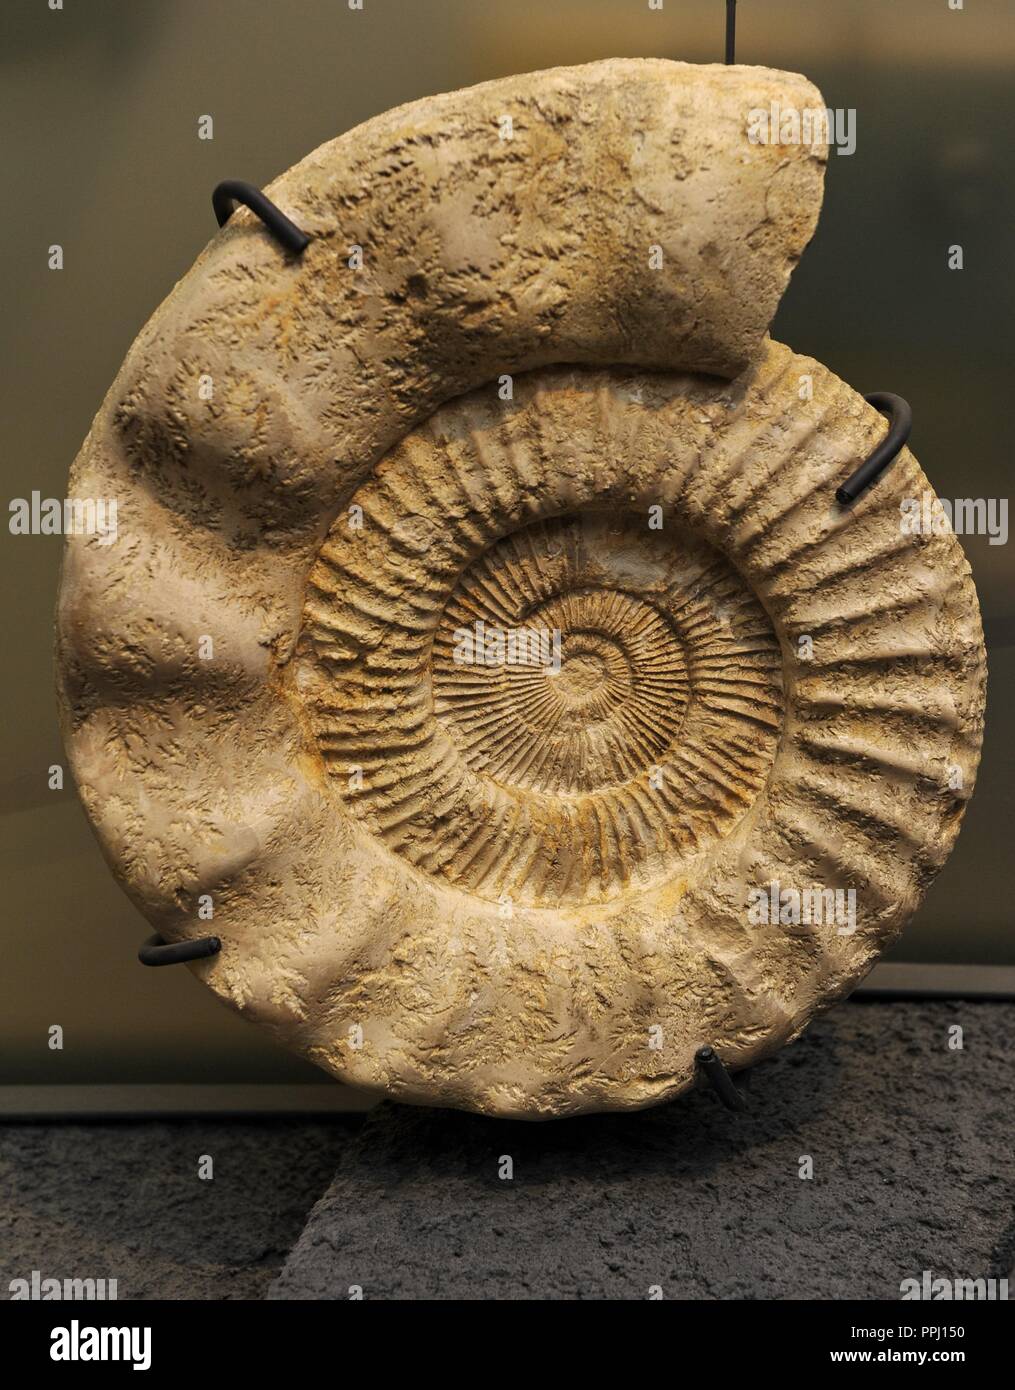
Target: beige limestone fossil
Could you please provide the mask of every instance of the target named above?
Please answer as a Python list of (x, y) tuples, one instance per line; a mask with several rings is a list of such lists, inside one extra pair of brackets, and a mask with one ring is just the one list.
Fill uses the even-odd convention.
[[(694, 1050), (709, 1042), (732, 1067), (756, 1061), (800, 1033), (816, 1010), (851, 989), (908, 918), (952, 844), (974, 779), (982, 725), (984, 658), (975, 591), (954, 536), (900, 534), (899, 500), (931, 490), (909, 450), (851, 510), (836, 506), (833, 491), (884, 433), (884, 419), (828, 370), (765, 337), (779, 296), (818, 219), (824, 151), (748, 141), (749, 110), (824, 104), (795, 74), (642, 60), (535, 73), (403, 106), (320, 148), (266, 191), (313, 239), (301, 258), (286, 257), (250, 213), (235, 214), (137, 338), (73, 467), (73, 495), (118, 498), (118, 539), (68, 537), (58, 616), (61, 714), (76, 780), (108, 860), (132, 899), (167, 941), (206, 934), (198, 899), (210, 894), (222, 953), (190, 968), (222, 998), (339, 1078), (407, 1100), (534, 1118), (659, 1103), (695, 1082)], [(855, 893), (854, 917), (804, 921), (759, 907), (779, 890)], [(558, 660), (507, 658), (520, 633), (558, 641)]]

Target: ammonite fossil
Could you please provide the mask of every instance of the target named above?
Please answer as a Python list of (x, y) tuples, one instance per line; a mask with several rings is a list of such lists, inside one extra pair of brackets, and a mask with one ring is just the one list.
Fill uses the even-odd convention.
[(825, 149), (750, 142), (750, 110), (824, 105), (804, 78), (760, 69), (620, 60), (501, 81), (397, 109), (320, 148), (267, 191), (311, 239), (302, 256), (286, 255), (247, 211), (234, 216), (138, 337), (73, 468), (74, 494), (118, 499), (118, 536), (69, 538), (60, 601), (59, 681), (66, 736), (81, 793), (115, 874), (167, 942), (205, 934), (207, 903), (223, 950), (191, 969), (224, 999), (339, 1078), (404, 1099), (534, 1118), (658, 1103), (694, 1083), (696, 1049), (707, 1043), (733, 1068), (757, 1060), (800, 1033), (816, 1009), (851, 989), (910, 915), (953, 842), (974, 778), (981, 734), (984, 652), (970, 572), (953, 535), (903, 533), (899, 501), (932, 491), (909, 451), (851, 508), (837, 505), (834, 490), (885, 433), (884, 418), (823, 366), (767, 339), (767, 325), (818, 216)]

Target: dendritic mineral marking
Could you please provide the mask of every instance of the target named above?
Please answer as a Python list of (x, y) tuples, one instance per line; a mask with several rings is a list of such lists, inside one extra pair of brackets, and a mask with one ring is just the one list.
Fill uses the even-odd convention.
[(817, 223), (825, 150), (750, 142), (751, 109), (823, 104), (813, 86), (793, 74), (643, 60), (535, 73), (399, 107), (313, 153), (267, 192), (312, 238), (302, 257), (287, 257), (247, 212), (237, 212), (137, 339), (74, 465), (71, 495), (117, 499), (117, 537), (68, 534), (59, 609), (60, 700), (65, 734), (81, 795), (117, 878), (167, 941), (216, 932), (222, 953), (191, 967), (218, 995), (337, 1077), (402, 1099), (535, 1118), (662, 1102), (695, 1083), (695, 1051), (706, 1042), (732, 1067), (757, 1061), (800, 1033), (816, 1010), (850, 989), (909, 918), (952, 845), (974, 780), (982, 729), (984, 646), (968, 567), (953, 534), (900, 528), (900, 500), (933, 493), (908, 449), (850, 510), (835, 505), (835, 489), (884, 434), (884, 418), (827, 370), (764, 336), (788, 277)]

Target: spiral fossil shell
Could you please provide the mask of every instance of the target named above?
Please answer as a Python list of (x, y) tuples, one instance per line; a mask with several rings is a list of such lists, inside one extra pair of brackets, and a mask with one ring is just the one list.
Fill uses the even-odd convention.
[[(773, 760), (783, 710), (779, 645), (763, 608), (723, 555), (675, 520), (662, 530), (648, 530), (648, 511), (629, 492), (635, 458), (616, 456), (612, 430), (635, 427), (653, 383), (597, 373), (542, 373), (523, 385), (513, 411), (490, 410), (482, 395), (449, 405), (403, 442), (354, 497), (368, 523), (357, 531), (340, 518), (311, 570), (295, 677), (324, 763), (343, 788), (351, 766), (364, 773), (345, 803), (373, 832), (420, 869), (483, 898), (542, 907), (610, 900), (629, 887), (673, 878), (682, 862), (730, 830), (761, 790)], [(474, 633), (556, 633), (562, 659), (460, 661), (460, 643)], [(592, 473), (582, 456), (589, 447), (613, 458)], [(645, 498), (661, 496), (655, 473), (645, 480)], [(404, 516), (415, 519), (411, 537), (399, 531)]]
[[(313, 238), (301, 260), (286, 259), (250, 216), (236, 215), (137, 339), (73, 468), (74, 494), (118, 497), (120, 539), (68, 538), (59, 612), (60, 690), (65, 732), (80, 790), (111, 865), (136, 903), (168, 940), (204, 934), (197, 899), (211, 895), (222, 954), (191, 967), (219, 995), (338, 1077), (406, 1099), (532, 1117), (645, 1106), (693, 1084), (695, 1049), (710, 1042), (733, 1067), (761, 1058), (800, 1032), (816, 1009), (849, 989), (909, 916), (952, 844), (975, 774), (982, 724), (983, 644), (969, 570), (954, 536), (900, 534), (899, 501), (931, 490), (908, 449), (852, 510), (837, 507), (833, 490), (883, 434), (883, 418), (823, 367), (764, 337), (778, 297), (818, 218), (822, 160), (812, 149), (750, 145), (743, 135), (748, 108), (822, 100), (803, 79), (766, 70), (621, 60), (494, 83), (395, 110), (315, 152), (268, 192)], [(748, 916), (750, 890), (771, 883), (855, 890), (855, 930)], [(495, 644), (513, 633), (553, 634), (557, 660), (502, 660)], [(662, 269), (646, 270), (648, 247), (662, 247)], [(349, 269), (348, 247), (363, 247), (363, 269)]]

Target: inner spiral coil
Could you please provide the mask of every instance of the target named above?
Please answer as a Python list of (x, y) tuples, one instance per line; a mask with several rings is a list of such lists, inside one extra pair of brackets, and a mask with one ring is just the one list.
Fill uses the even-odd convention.
[[(607, 900), (629, 886), (645, 886), (676, 876), (689, 860), (730, 830), (754, 802), (771, 766), (783, 717), (779, 645), (761, 605), (726, 558), (674, 522), (656, 527), (649, 511), (612, 506), (592, 480), (566, 511), (552, 508), (551, 463), (485, 437), (466, 470), (442, 441), (460, 434), (446, 425), (454, 404), (439, 413), (444, 423), (407, 439), (357, 492), (325, 541), (310, 579), (298, 660), (300, 697), (333, 788), (370, 831), (424, 872), (487, 899), (545, 906)], [(532, 519), (526, 484), (538, 466), (547, 468), (548, 515)]]

